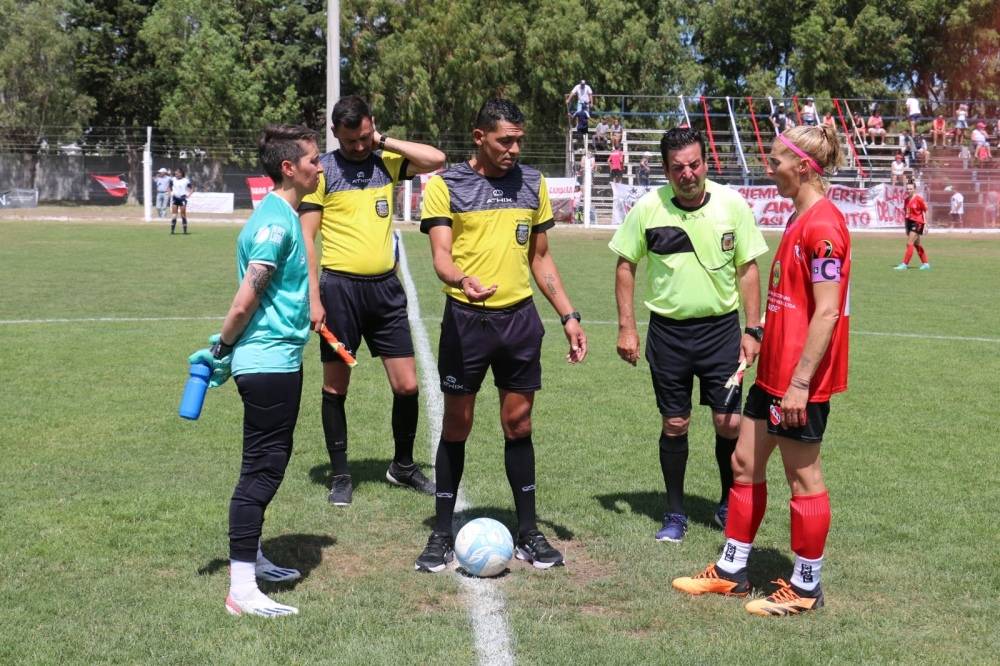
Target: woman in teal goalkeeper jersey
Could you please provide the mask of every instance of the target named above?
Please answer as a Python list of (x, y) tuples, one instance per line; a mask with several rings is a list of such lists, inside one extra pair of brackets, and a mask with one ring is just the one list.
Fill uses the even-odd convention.
[(232, 374), (244, 404), (242, 467), (230, 504), (229, 529), (231, 571), (230, 591), (225, 603), (226, 611), (235, 615), (248, 614), (269, 617), (297, 614), (299, 609), (273, 601), (257, 588), (256, 578), (275, 582), (299, 579), (298, 570), (278, 567), (264, 557), (260, 545), (264, 512), (280, 486), (291, 453), (302, 388), (302, 351), (309, 337), (308, 265), (297, 209), (302, 198), (316, 190), (321, 169), (315, 133), (300, 125), (265, 126), (257, 148), (262, 166), (276, 184), (242, 229), (237, 246), (240, 285), (219, 334), (211, 338), (214, 347), (197, 352), (188, 360), (213, 367), (210, 387), (220, 386)]

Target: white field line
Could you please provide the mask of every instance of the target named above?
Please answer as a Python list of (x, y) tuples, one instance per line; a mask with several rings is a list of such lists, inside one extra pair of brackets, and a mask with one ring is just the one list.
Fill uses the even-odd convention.
[[(512, 650), (504, 596), (495, 581), (471, 578), (459, 575), (460, 595), (467, 610), (472, 627), (475, 646), (480, 666), (507, 666), (515, 663), (515, 657)], [(443, 402), (436, 362), (420, 312), (418, 295), (410, 273), (404, 245), (400, 237), (399, 242), (400, 274), (408, 301), (408, 315), (414, 340), (415, 353), (420, 374), (420, 392), (425, 401), (430, 434), (431, 461), (434, 461), (440, 436), (443, 413)], [(461, 490), (459, 490), (455, 511), (462, 513), (471, 508)], [(428, 318), (432, 322), (438, 319)]]
[[(212, 316), (174, 317), (107, 317), (20, 319), (0, 320), (0, 325), (62, 324), (69, 323), (108, 323), (194, 321), (210, 320), (223, 321), (224, 315)], [(428, 393), (436, 393), (439, 389), (439, 380), (436, 370), (436, 362), (426, 337), (426, 331), (422, 325), (423, 321), (439, 322), (441, 318), (436, 316), (421, 317), (418, 305), (415, 309), (411, 308), (409, 319), (416, 335), (416, 323), (420, 322), (428, 357), (423, 359), (418, 349), (417, 357), (423, 363), (431, 363), (421, 375), (428, 373), (432, 376), (422, 376), (421, 383)], [(1000, 343), (1000, 338), (869, 331), (861, 331), (851, 329), (851, 335), (860, 335), (948, 341)], [(432, 432), (431, 459), (433, 461), (440, 433), (440, 426), (434, 425), (436, 429)], [(618, 321), (601, 321), (589, 320), (584, 323), (589, 326), (618, 326)], [(408, 293), (415, 293), (415, 288), (408, 273), (403, 273), (404, 285)], [(543, 323), (554, 324), (558, 320), (550, 319), (542, 319)], [(443, 404), (437, 407), (439, 417), (443, 410)], [(647, 322), (639, 321), (636, 326), (646, 326)], [(459, 511), (469, 508), (466, 503)], [(429, 404), (427, 408), (434, 410), (434, 406)], [(436, 401), (441, 402), (440, 396), (436, 396)]]

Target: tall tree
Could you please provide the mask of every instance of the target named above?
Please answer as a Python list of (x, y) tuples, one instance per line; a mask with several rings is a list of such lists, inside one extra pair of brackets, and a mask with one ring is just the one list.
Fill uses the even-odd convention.
[[(0, 137), (4, 150), (22, 155), (22, 167), (15, 186), (34, 187), (36, 180), (37, 155), (44, 142), (56, 143), (60, 140), (78, 138), (80, 128), (92, 110), (93, 100), (77, 88), (74, 57), (76, 53), (75, 35), (67, 27), (68, 6), (64, 0), (40, 0), (34, 1), (0, 0)], [(60, 128), (61, 134), (48, 134), (54, 128)]]

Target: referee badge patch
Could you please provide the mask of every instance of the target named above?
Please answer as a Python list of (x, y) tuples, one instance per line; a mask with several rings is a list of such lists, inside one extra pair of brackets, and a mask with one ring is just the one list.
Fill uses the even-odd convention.
[(729, 232), (722, 235), (721, 246), (722, 251), (727, 252), (733, 250), (735, 245), (734, 238), (734, 233)]
[(389, 205), (387, 199), (381, 198), (375, 201), (375, 210), (377, 215), (382, 218), (388, 217), (389, 213)]
[(528, 242), (529, 234), (529, 225), (527, 221), (522, 221), (518, 220), (516, 228), (516, 240), (519, 245), (524, 245)]

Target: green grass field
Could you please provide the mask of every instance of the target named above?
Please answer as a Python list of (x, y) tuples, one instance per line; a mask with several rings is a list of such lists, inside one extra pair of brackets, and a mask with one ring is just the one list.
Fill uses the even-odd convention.
[[(8, 286), (0, 293), (0, 374), (4, 379), (0, 421), (0, 664), (316, 664), (470, 664), (478, 661), (460, 581), (455, 574), (419, 575), (411, 567), (431, 528), (433, 499), (390, 487), (383, 479), (392, 451), (387, 405), (392, 398), (380, 364), (362, 351), (347, 404), (356, 501), (346, 510), (326, 504), (329, 468), (320, 421), (320, 366), (315, 340), (307, 348), (306, 386), (293, 459), (264, 525), (265, 550), (274, 561), (304, 571), (300, 582), (262, 589), (300, 608), (300, 616), (272, 621), (227, 616), (222, 606), (227, 589), (227, 508), (240, 460), (241, 405), (233, 383), (211, 392), (199, 422), (178, 419), (177, 408), (187, 374), (186, 357), (216, 331), (235, 291), (235, 225), (192, 225), (192, 235), (169, 237), (163, 225), (0, 221), (0, 260)], [(750, 616), (738, 599), (686, 597), (669, 587), (673, 576), (694, 574), (715, 558), (724, 537), (711, 521), (719, 493), (709, 414), (702, 408), (693, 417), (687, 491), (691, 528), (682, 545), (655, 543), (665, 502), (657, 455), (658, 419), (646, 363), (634, 369), (618, 359), (609, 231), (557, 230), (550, 235), (553, 250), (590, 340), (590, 356), (578, 367), (565, 364), (566, 344), (553, 312), (541, 301), (548, 332), (543, 354), (545, 388), (536, 399), (535, 424), (541, 526), (567, 555), (568, 567), (540, 573), (518, 561), (496, 584), (506, 600), (513, 652), (522, 664), (995, 663), (1000, 581), (994, 548), (1000, 540), (997, 431), (1000, 332), (996, 315), (998, 238), (927, 236), (932, 272), (892, 271), (903, 252), (903, 236), (855, 236), (850, 391), (835, 398), (822, 456), (834, 514), (822, 577), (828, 606), (812, 616), (777, 620)], [(495, 517), (514, 527), (512, 503), (504, 475), (496, 392), (482, 391), (462, 487), (477, 514)], [(768, 580), (790, 576), (787, 488), (778, 461), (771, 464), (769, 508), (751, 560), (751, 583), (769, 589)], [(403, 235), (434, 353), (442, 302), (425, 236), (408, 227)], [(417, 459), (429, 463), (429, 427), (422, 413)]]

